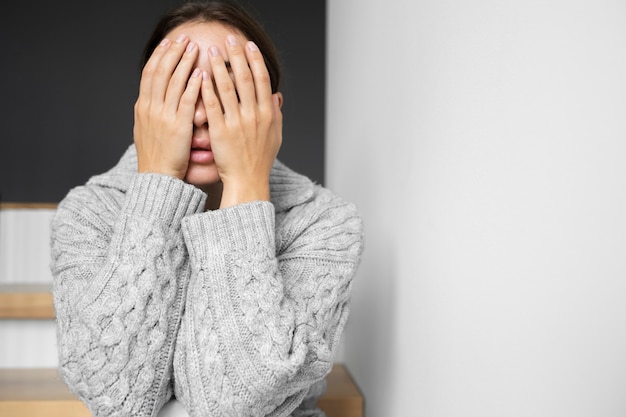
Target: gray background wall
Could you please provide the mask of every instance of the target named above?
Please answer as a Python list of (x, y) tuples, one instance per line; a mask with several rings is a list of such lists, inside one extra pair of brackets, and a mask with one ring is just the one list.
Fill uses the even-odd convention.
[[(3, 41), (0, 75), (0, 98), (2, 105), (0, 115), (0, 201), (25, 202), (58, 202), (71, 187), (84, 183), (90, 176), (109, 169), (132, 142), (133, 108), (139, 85), (139, 62), (141, 51), (157, 20), (167, 10), (180, 2), (175, 0), (146, 0), (91, 2), (75, 0), (48, 1), (36, 0), (27, 2), (9, 2), (3, 6), (3, 22), (0, 26), (0, 37)], [(279, 156), (282, 161), (320, 183), (324, 180), (325, 1), (297, 2), (286, 0), (250, 0), (242, 3), (260, 18), (280, 50), (284, 72), (281, 90), (285, 96), (284, 115), (284, 140)]]

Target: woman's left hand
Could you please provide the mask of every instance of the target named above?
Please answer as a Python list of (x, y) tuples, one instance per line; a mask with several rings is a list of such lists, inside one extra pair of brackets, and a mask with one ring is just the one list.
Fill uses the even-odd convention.
[(272, 94), (269, 74), (262, 55), (256, 45), (250, 41), (241, 46), (234, 35), (227, 36), (225, 47), (232, 73), (228, 69), (221, 54), (216, 46), (212, 46), (209, 51), (213, 80), (205, 71), (203, 78), (201, 93), (207, 116), (212, 149), (219, 176), (223, 184), (221, 208), (256, 200), (269, 200), (269, 177), (272, 166), (282, 142), (282, 114), (280, 108), (281, 93)]

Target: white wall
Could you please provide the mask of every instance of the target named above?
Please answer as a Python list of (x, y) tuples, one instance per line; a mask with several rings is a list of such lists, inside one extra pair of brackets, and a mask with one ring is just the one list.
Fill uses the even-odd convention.
[[(55, 210), (49, 209), (1, 209), (0, 214), (0, 284), (16, 284), (51, 283), (52, 279), (49, 267), (50, 261), (50, 222)], [(56, 340), (56, 326), (53, 320), (0, 320), (0, 368), (45, 367), (55, 367), (58, 363)]]
[(50, 268), (50, 223), (54, 214), (54, 209), (4, 209), (0, 210), (0, 284), (29, 283), (50, 283), (52, 279)]
[(355, 288), (353, 313), (346, 329), (345, 352), (347, 364), (365, 393), (367, 417), (626, 416), (626, 166), (626, 1), (477, 1), (448, 0), (412, 1), (337, 0), (329, 2), (328, 47), (327, 184), (358, 205), (367, 226), (366, 250)]

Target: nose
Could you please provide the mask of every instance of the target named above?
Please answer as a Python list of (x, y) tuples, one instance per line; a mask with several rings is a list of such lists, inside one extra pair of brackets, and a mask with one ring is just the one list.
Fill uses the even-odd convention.
[(202, 100), (199, 96), (198, 99), (196, 103), (195, 108), (193, 120), (193, 124), (197, 127), (201, 127), (207, 124), (209, 122), (208, 121), (204, 105), (203, 104)]

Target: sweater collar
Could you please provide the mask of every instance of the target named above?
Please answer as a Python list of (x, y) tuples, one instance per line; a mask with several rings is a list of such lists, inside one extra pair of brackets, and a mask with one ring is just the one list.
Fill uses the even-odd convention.
[[(289, 210), (293, 207), (304, 203), (313, 197), (315, 185), (308, 177), (295, 172), (278, 160), (275, 159), (270, 176), (270, 200), (274, 205), (277, 212)], [(116, 189), (122, 192), (126, 192), (133, 177), (137, 172), (137, 156), (135, 144), (129, 146), (117, 164), (105, 173), (94, 176), (89, 179), (88, 184), (97, 185)]]

